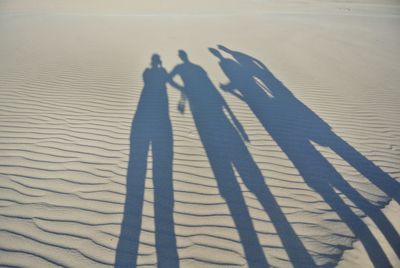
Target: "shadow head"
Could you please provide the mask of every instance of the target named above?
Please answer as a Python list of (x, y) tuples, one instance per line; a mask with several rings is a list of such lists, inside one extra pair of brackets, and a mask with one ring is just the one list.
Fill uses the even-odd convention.
[(184, 62), (189, 62), (188, 56), (186, 52), (183, 50), (179, 50), (178, 53), (179, 58)]
[(209, 48), (209, 51), (215, 56), (220, 59), (224, 59), (223, 58), (221, 54), (217, 49), (213, 48)]
[(217, 48), (228, 53), (229, 53), (233, 52), (228, 48), (222, 45), (218, 45), (217, 47), (219, 47)]
[(162, 63), (161, 58), (159, 54), (153, 54), (151, 58), (151, 66), (154, 67), (161, 67), (162, 65)]

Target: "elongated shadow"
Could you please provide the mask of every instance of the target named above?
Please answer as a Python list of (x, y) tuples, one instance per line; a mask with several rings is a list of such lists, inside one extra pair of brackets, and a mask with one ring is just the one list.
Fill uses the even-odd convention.
[(128, 167), (126, 196), (122, 226), (116, 254), (115, 267), (136, 267), (139, 247), (139, 238), (141, 233), (145, 183), (148, 153), (151, 147), (152, 152), (154, 197), (155, 231), (158, 267), (179, 267), (173, 216), (173, 209), (174, 201), (172, 179), (173, 145), (171, 122), (169, 118), (168, 99), (166, 88), (166, 83), (168, 79), (168, 73), (161, 65), (161, 58), (155, 53), (152, 58), (152, 66), (144, 71), (143, 76), (144, 84), (137, 110), (132, 123), (130, 143), (130, 153)]
[[(177, 65), (171, 72), (171, 85), (180, 90), (184, 98), (189, 102), (194, 121), (217, 181), (220, 193), (226, 201), (235, 224), (244, 250), (249, 267), (265, 267), (269, 266), (256, 232), (234, 171), (236, 169), (246, 186), (257, 198), (271, 218), (274, 225), (284, 242), (285, 246), (290, 248), (291, 256), (294, 262), (304, 267), (315, 267), (313, 260), (288, 222), (272, 194), (266, 185), (262, 174), (247, 148), (244, 142), (247, 138), (246, 133), (223, 98), (210, 80), (205, 70), (199, 66), (189, 61), (187, 54), (182, 49), (179, 53), (182, 63)], [(184, 85), (178, 84), (174, 79), (178, 75), (182, 80)], [(178, 109), (184, 111), (182, 101)]]
[[(339, 216), (363, 244), (371, 260), (376, 267), (390, 267), (390, 262), (376, 239), (365, 224), (343, 201), (335, 191), (335, 188), (347, 196), (352, 202), (375, 222), (387, 239), (396, 253), (400, 257), (400, 237), (392, 225), (378, 207), (372, 204), (348, 183), (312, 144), (313, 142), (330, 148), (368, 179), (372, 183), (392, 198), (399, 202), (400, 192), (399, 184), (381, 169), (332, 131), (330, 126), (291, 93), (267, 68), (263, 63), (255, 58), (240, 52), (229, 49), (223, 46), (219, 46), (219, 50), (210, 48), (210, 52), (219, 59), (220, 66), (230, 81), (226, 84), (222, 84), (220, 88), (235, 95), (247, 104), (264, 127), (290, 159), (303, 177), (308, 186), (314, 189)], [(225, 58), (220, 51), (229, 56)]]

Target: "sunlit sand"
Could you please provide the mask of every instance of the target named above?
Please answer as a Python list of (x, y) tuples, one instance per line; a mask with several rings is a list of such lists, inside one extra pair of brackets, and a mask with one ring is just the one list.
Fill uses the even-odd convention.
[(0, 8), (0, 266), (11, 267), (270, 267), (400, 267), (400, 205), (400, 50), (400, 4), (396, 1), (241, 1), (186, 1), (182, 0), (160, 1), (99, 1), (1, 0)]

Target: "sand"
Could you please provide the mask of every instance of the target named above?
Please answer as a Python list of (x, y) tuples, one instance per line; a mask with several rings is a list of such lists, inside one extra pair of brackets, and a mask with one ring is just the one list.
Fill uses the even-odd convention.
[[(400, 34), (400, 4), (396, 1), (217, 1), (100, 1), (0, 0), (0, 266), (23, 267), (100, 267), (104, 266), (137, 267), (265, 267), (381, 267), (400, 266), (399, 207), (400, 153)], [(151, 68), (151, 57), (158, 53), (163, 66)], [(165, 83), (171, 70), (180, 89)], [(184, 63), (178, 55), (182, 49), (189, 59)]]

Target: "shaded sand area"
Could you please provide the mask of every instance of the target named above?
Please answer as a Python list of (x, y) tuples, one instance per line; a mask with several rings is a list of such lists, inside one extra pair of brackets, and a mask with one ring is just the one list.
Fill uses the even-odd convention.
[(68, 1), (0, 0), (0, 266), (23, 267), (136, 267), (317, 267), (399, 267), (400, 245), (399, 231), (400, 129), (400, 4), (395, 1), (208, 1)]

